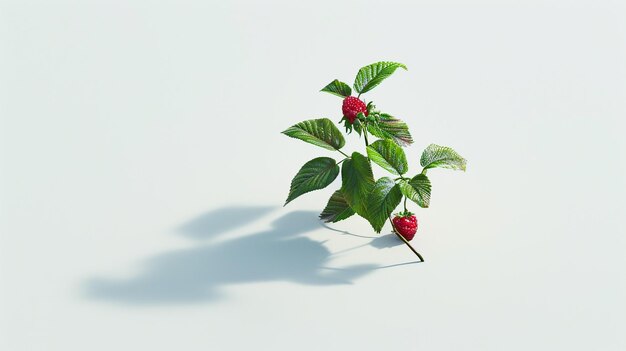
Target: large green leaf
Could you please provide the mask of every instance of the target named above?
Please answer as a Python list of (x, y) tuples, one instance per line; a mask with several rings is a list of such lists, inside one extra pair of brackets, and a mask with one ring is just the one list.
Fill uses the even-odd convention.
[(438, 167), (439, 168), (445, 168), (466, 171), (466, 160), (451, 148), (434, 144), (430, 144), (423, 152), (420, 161), (421, 166), (425, 169)]
[(409, 180), (401, 180), (398, 184), (402, 193), (408, 198), (416, 203), (421, 207), (425, 208), (429, 207), (429, 205), (431, 194), (431, 185), (430, 181), (426, 175), (420, 173), (413, 178)]
[(383, 113), (379, 115), (379, 120), (376, 124), (372, 123), (368, 123), (368, 131), (375, 136), (384, 139), (390, 139), (400, 146), (407, 146), (414, 142), (406, 124), (406, 123), (392, 116)]
[(285, 203), (285, 205), (299, 196), (312, 191), (324, 188), (333, 182), (339, 174), (339, 167), (334, 159), (326, 157), (318, 157), (304, 164), (293, 179), (291, 185), (288, 197)]
[(346, 97), (351, 95), (352, 91), (349, 85), (336, 79), (330, 83), (322, 89), (321, 90), (322, 92), (326, 92), (342, 97)]
[(372, 89), (381, 83), (385, 79), (391, 75), (398, 68), (408, 69), (404, 64), (393, 62), (378, 62), (361, 68), (358, 72), (354, 84), (354, 88), (358, 93), (362, 94)]
[(378, 140), (367, 146), (367, 153), (370, 159), (381, 167), (394, 174), (401, 175), (408, 171), (407, 159), (403, 150), (391, 140)]
[(346, 200), (341, 190), (338, 190), (333, 193), (328, 202), (328, 203), (320, 215), (319, 218), (325, 222), (337, 222), (347, 218), (351, 216), (355, 213), (349, 205)]
[(331, 150), (337, 150), (341, 148), (345, 145), (344, 137), (331, 120), (324, 118), (319, 119), (307, 120), (299, 123), (282, 132), (284, 134), (290, 137), (300, 139), (306, 142)]
[(402, 197), (402, 194), (397, 184), (391, 179), (387, 177), (383, 177), (376, 182), (368, 197), (367, 204), (368, 220), (376, 232), (379, 234), (385, 222), (400, 202)]
[(354, 151), (350, 159), (346, 159), (343, 163), (341, 172), (342, 176), (342, 192), (347, 202), (354, 211), (362, 217), (367, 218), (366, 200), (374, 185), (374, 180), (372, 170), (368, 159), (363, 155)]

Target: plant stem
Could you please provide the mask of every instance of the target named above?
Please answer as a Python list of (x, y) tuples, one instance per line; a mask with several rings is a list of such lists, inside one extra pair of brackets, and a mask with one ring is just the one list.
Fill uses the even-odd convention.
[(406, 214), (407, 210), (407, 205), (406, 207), (407, 202), (407, 198), (408, 197), (404, 196), (404, 210)]
[(345, 156), (347, 157), (345, 158), (349, 158), (350, 156), (341, 151), (342, 150), (337, 149), (336, 150)]
[(349, 158), (347, 157), (345, 158), (340, 161), (335, 164), (338, 165), (345, 161), (345, 160)]
[(423, 258), (412, 246), (404, 237), (397, 232), (392, 220), (390, 216), (389, 219), (393, 229), (393, 231), (417, 256), (420, 260), (421, 262), (425, 262)]
[(367, 130), (368, 122), (365, 122), (363, 132), (364, 130), (364, 134), (365, 142), (366, 147), (369, 146), (368, 138), (368, 134)]

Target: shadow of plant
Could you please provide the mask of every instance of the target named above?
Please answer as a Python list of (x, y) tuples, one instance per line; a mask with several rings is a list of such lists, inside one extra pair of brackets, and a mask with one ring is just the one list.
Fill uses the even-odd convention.
[[(86, 293), (91, 298), (131, 304), (162, 304), (203, 302), (212, 301), (220, 297), (222, 287), (235, 284), (272, 281), (287, 281), (310, 285), (347, 284), (379, 267), (375, 265), (356, 265), (338, 269), (329, 269), (324, 267), (331, 257), (330, 251), (321, 243), (300, 235), (320, 227), (316, 212), (296, 211), (288, 213), (274, 221), (271, 229), (212, 244), (204, 243), (196, 247), (163, 253), (147, 261), (147, 269), (133, 278), (122, 280), (96, 278), (86, 282)], [(221, 209), (193, 220), (182, 227), (186, 236), (197, 238), (208, 238), (235, 227), (222, 224), (247, 215), (259, 217), (268, 212), (269, 208), (233, 208)]]
[(185, 236), (194, 239), (202, 240), (209, 239), (213, 239), (229, 231), (237, 228), (244, 224), (248, 224), (270, 213), (276, 207), (268, 206), (232, 206), (218, 209), (208, 212), (193, 219), (182, 225), (178, 230)]

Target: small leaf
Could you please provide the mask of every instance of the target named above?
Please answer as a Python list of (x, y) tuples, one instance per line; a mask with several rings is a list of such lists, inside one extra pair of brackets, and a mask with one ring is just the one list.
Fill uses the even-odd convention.
[(408, 166), (405, 154), (401, 147), (400, 147), (390, 140), (377, 140), (367, 147), (367, 153), (370, 159), (381, 167), (394, 174), (401, 175), (408, 171)]
[(413, 143), (413, 140), (406, 123), (394, 117), (387, 114), (380, 114), (379, 121), (375, 124), (372, 123), (368, 124), (368, 131), (375, 136), (384, 139), (389, 139), (395, 142), (397, 145), (405, 147)]
[(361, 68), (358, 72), (354, 84), (354, 89), (361, 94), (366, 92), (372, 89), (381, 83), (385, 79), (395, 72), (397, 68), (407, 69), (404, 64), (393, 62), (378, 62)]
[(366, 108), (368, 115), (372, 115), (376, 110), (375, 111), (376, 106), (374, 105), (373, 101), (371, 101), (367, 104)]
[(385, 222), (400, 202), (402, 198), (402, 194), (397, 184), (391, 179), (387, 177), (383, 177), (377, 181), (368, 197), (367, 202), (368, 220), (376, 232), (379, 234)]
[(353, 209), (349, 206), (341, 190), (338, 190), (333, 193), (328, 202), (328, 203), (322, 212), (319, 217), (322, 221), (327, 222), (337, 222), (347, 218), (351, 216), (355, 213)]
[(351, 95), (352, 91), (349, 85), (336, 79), (330, 83), (322, 89), (320, 90), (323, 92), (327, 92), (335, 95), (341, 97), (346, 97)]
[(352, 125), (354, 129), (361, 137), (363, 129), (363, 124), (357, 119), (356, 118)]
[(420, 173), (410, 180), (401, 180), (398, 184), (403, 195), (416, 203), (421, 207), (428, 209), (431, 195), (431, 185), (430, 181), (426, 175)]
[(445, 168), (466, 171), (466, 160), (451, 148), (434, 144), (430, 144), (423, 152), (420, 161), (421, 166), (425, 169), (438, 167), (439, 168)]
[(295, 125), (282, 132), (284, 134), (290, 137), (300, 139), (306, 142), (331, 150), (337, 150), (341, 148), (345, 145), (345, 140), (343, 136), (331, 120), (324, 118), (319, 119), (307, 120)]
[(294, 199), (306, 193), (324, 188), (333, 182), (339, 174), (339, 167), (334, 159), (326, 157), (319, 157), (305, 163), (292, 180), (288, 197), (285, 203), (285, 205)]
[(342, 176), (342, 192), (347, 202), (354, 211), (362, 217), (367, 218), (366, 203), (367, 197), (374, 185), (374, 180), (372, 170), (368, 159), (363, 155), (355, 151), (350, 159), (346, 159), (343, 163), (341, 172)]

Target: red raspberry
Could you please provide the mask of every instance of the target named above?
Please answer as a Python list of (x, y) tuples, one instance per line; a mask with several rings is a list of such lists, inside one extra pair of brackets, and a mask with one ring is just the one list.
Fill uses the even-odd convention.
[(396, 215), (392, 221), (397, 233), (404, 237), (408, 241), (412, 240), (416, 233), (418, 226), (417, 220), (414, 215), (404, 216), (400, 216)]
[(343, 101), (342, 110), (344, 115), (349, 121), (352, 124), (356, 118), (357, 114), (360, 112), (364, 113), (364, 115), (368, 116), (367, 108), (366, 104), (362, 101), (356, 97), (348, 96)]

